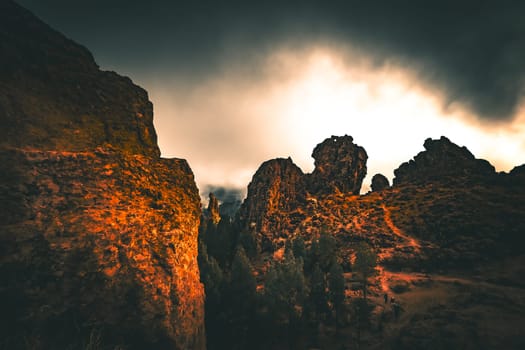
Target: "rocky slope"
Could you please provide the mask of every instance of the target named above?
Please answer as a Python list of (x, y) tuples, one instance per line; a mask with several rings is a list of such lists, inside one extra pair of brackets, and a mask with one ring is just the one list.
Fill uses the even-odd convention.
[(0, 248), (0, 273), (3, 281), (0, 287), (2, 348), (81, 348), (94, 343), (109, 347), (136, 348), (205, 349), (203, 295), (197, 263), (197, 240), (200, 211), (200, 200), (192, 172), (185, 160), (161, 158), (152, 121), (154, 111), (145, 91), (117, 73), (100, 71), (89, 52), (56, 32), (11, 1), (0, 1), (0, 120), (2, 124), (0, 146)]
[[(374, 176), (371, 193), (357, 196), (351, 186), (342, 191), (338, 186), (325, 186), (329, 179), (320, 184), (325, 191), (311, 191), (311, 175), (304, 175), (305, 182), (296, 181), (291, 187), (283, 183), (289, 176), (269, 176), (263, 169), (274, 161), (266, 162), (253, 177), (239, 218), (254, 220), (267, 217), (269, 203), (277, 203), (265, 225), (254, 224), (243, 229), (268, 242), (253, 260), (258, 276), (263, 276), (275, 260), (282, 260), (287, 242), (301, 236), (310, 251), (323, 232), (335, 236), (337, 261), (344, 267), (345, 301), (350, 320), (347, 324), (324, 333), (314, 343), (326, 349), (339, 349), (349, 345), (365, 349), (439, 349), (452, 348), (521, 349), (525, 343), (523, 335), (523, 314), (525, 308), (523, 276), (525, 217), (525, 198), (524, 165), (514, 168), (509, 174), (497, 173), (487, 161), (477, 159), (464, 147), (460, 147), (443, 137), (437, 140), (425, 140), (425, 150), (397, 169), (393, 187), (380, 176)], [(354, 269), (356, 246), (363, 241), (367, 242), (379, 256), (376, 274), (368, 279), (368, 304), (371, 311), (365, 331), (356, 331), (360, 324), (352, 313), (352, 304), (362, 297), (360, 276)], [(349, 157), (329, 155), (325, 159), (355, 159), (349, 146)], [(268, 191), (268, 179), (279, 179), (279, 185)], [(360, 177), (348, 171), (350, 184)], [(384, 294), (398, 302), (384, 303)], [(400, 305), (400, 316), (394, 311), (394, 305)], [(304, 196), (295, 194), (297, 188), (303, 189)], [(260, 277), (261, 291), (265, 281)]]
[[(376, 175), (373, 180), (374, 192), (363, 196), (355, 195), (355, 187), (346, 187), (346, 191), (332, 185), (332, 191), (317, 193), (307, 190), (315, 186), (305, 180), (305, 197), (295, 195), (298, 181), (294, 181), (292, 187), (283, 184), (286, 178), (280, 178), (279, 186), (272, 191), (249, 191), (241, 212), (241, 219), (249, 218), (254, 221), (269, 216), (264, 203), (274, 203), (276, 198), (287, 205), (275, 206), (271, 213), (272, 220), (265, 225), (254, 225), (256, 236), (272, 237), (277, 231), (282, 240), (273, 240), (273, 249), (282, 246), (283, 237), (304, 236), (307, 240), (318, 235), (322, 230), (334, 234), (340, 243), (342, 255), (351, 242), (365, 240), (380, 249), (383, 263), (398, 266), (425, 268), (441, 266), (459, 266), (458, 262), (465, 263), (488, 258), (523, 252), (522, 246), (511, 243), (523, 241), (520, 232), (525, 231), (525, 191), (521, 183), (521, 167), (517, 167), (509, 174), (497, 174), (487, 161), (477, 159), (464, 147), (459, 147), (443, 136), (440, 140), (425, 140), (425, 150), (395, 171), (394, 186), (388, 188), (388, 182)], [(347, 155), (341, 154), (341, 148), (333, 148), (326, 154), (325, 159), (347, 159), (347, 164), (339, 167), (352, 168), (348, 164), (354, 164), (356, 147), (346, 147)], [(361, 172), (347, 172), (347, 183), (358, 183), (366, 168), (366, 153), (362, 150), (357, 167)], [(252, 188), (266, 181), (263, 172), (258, 171), (250, 184)], [(320, 186), (325, 186), (330, 180), (320, 180)], [(336, 143), (333, 137), (322, 143)], [(315, 177), (311, 175), (306, 175), (311, 182)], [(255, 208), (252, 203), (258, 203), (259, 207)], [(289, 188), (294, 188), (290, 196)], [(340, 176), (340, 183), (345, 178)], [(321, 167), (318, 160), (316, 166)]]

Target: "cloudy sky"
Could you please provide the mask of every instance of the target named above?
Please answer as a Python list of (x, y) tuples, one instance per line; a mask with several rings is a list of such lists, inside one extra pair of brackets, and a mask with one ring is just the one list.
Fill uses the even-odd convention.
[(395, 168), (421, 151), (425, 138), (446, 135), (455, 143), (466, 146), (479, 158), (486, 158), (499, 170), (507, 171), (525, 160), (525, 1), (494, 1), (282, 1), (114, 1), (18, 0), (50, 25), (91, 50), (102, 69), (113, 70), (128, 76), (147, 90), (155, 108), (155, 123), (163, 156), (187, 158), (203, 193), (210, 186), (245, 188), (259, 164), (270, 158), (290, 156), (306, 172), (312, 171), (313, 161), (310, 156), (315, 145), (331, 135), (352, 135), (356, 143), (366, 148), (369, 156), (367, 187), (373, 174), (380, 172), (391, 179)]

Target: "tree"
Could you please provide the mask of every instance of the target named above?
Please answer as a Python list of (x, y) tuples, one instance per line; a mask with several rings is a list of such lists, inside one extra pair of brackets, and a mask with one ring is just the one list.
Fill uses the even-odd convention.
[(334, 262), (336, 262), (336, 242), (335, 238), (331, 235), (323, 231), (320, 235), (318, 239), (313, 239), (311, 243), (310, 249), (306, 255), (307, 265), (307, 271), (311, 271), (316, 263), (318, 263), (321, 269), (326, 273), (327, 273)]
[(292, 248), (294, 256), (296, 259), (301, 258), (304, 260), (306, 257), (306, 252), (305, 243), (303, 239), (299, 234), (292, 242)]
[(328, 282), (329, 290), (329, 294), (330, 300), (333, 306), (335, 313), (336, 331), (337, 329), (338, 321), (341, 317), (343, 313), (344, 308), (345, 294), (345, 282), (342, 267), (337, 263), (333, 263), (329, 273), (329, 284)]
[(366, 300), (367, 299), (363, 299), (357, 298), (352, 302), (352, 306), (351, 310), (352, 314), (352, 319), (355, 323), (357, 348), (359, 349), (361, 345), (361, 330), (369, 324), (370, 318), (371, 309)]
[(377, 255), (368, 244), (362, 242), (356, 247), (355, 254), (355, 261), (353, 267), (353, 269), (361, 275), (362, 282), (363, 286), (363, 296), (366, 301), (367, 295), (367, 290), (368, 278), (372, 276), (375, 272), (375, 268), (377, 264)]
[(298, 324), (302, 314), (306, 292), (306, 285), (303, 270), (303, 264), (302, 259), (295, 259), (292, 253), (288, 252), (282, 262), (277, 262), (272, 265), (266, 274), (265, 285), (265, 299), (273, 318), (278, 323), (284, 323), (288, 329), (290, 347), (295, 340), (297, 330), (299, 329)]
[(322, 271), (328, 272), (333, 264), (336, 263), (336, 241), (334, 237), (328, 233), (322, 232), (319, 239), (319, 261), (320, 267), (324, 270)]
[(256, 301), (256, 282), (252, 272), (252, 268), (250, 263), (242, 246), (238, 246), (232, 263), (231, 274), (231, 278), (228, 292), (231, 315), (232, 331), (232, 338), (236, 336), (241, 338), (239, 340), (241, 348), (246, 345), (244, 344), (249, 328), (250, 323), (254, 316)]
[(320, 269), (319, 264), (316, 263), (313, 270), (310, 282), (310, 290), (309, 303), (314, 313), (314, 319), (319, 320), (326, 314), (328, 309), (326, 287), (326, 281), (324, 272)]
[(254, 306), (256, 287), (256, 282), (253, 274), (251, 265), (243, 247), (239, 246), (233, 259), (231, 271), (230, 290), (234, 299), (241, 313), (245, 313)]

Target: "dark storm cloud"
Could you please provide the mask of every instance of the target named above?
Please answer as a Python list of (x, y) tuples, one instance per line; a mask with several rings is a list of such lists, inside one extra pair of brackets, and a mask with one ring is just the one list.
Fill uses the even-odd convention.
[(483, 119), (505, 120), (513, 116), (522, 96), (525, 77), (525, 2), (519, 1), (325, 1), (264, 1), (252, 3), (245, 1), (106, 1), (22, 0), (20, 2), (55, 27), (93, 50), (99, 61), (110, 65), (123, 67), (130, 72), (140, 70), (163, 79), (168, 68), (175, 77), (187, 83), (198, 82), (220, 71), (226, 65), (233, 65), (247, 74), (258, 74), (258, 60), (282, 42), (300, 47), (319, 42), (328, 42), (335, 46), (351, 45), (364, 51), (374, 58), (377, 66), (389, 60), (413, 68), (421, 80), (442, 91), (447, 105), (458, 101)]

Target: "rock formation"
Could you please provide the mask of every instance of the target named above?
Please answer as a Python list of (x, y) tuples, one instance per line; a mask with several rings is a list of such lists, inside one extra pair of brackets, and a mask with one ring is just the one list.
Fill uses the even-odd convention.
[(384, 175), (377, 173), (379, 174), (376, 174), (372, 177), (371, 186), (372, 191), (375, 192), (381, 191), (385, 189), (390, 187), (390, 185), (388, 180)]
[(460, 147), (453, 143), (447, 138), (443, 136), (438, 140), (427, 139), (424, 143), (425, 151), (421, 152), (408, 162), (404, 163), (395, 171), (394, 185), (406, 183), (423, 183), (437, 181), (441, 181), (460, 180), (466, 178), (471, 179), (488, 178), (495, 175), (495, 169), (487, 160), (476, 159), (466, 147)]
[(213, 224), (217, 225), (221, 219), (219, 211), (219, 204), (218, 200), (213, 193), (209, 193), (209, 201), (207, 211), (209, 218)]
[(367, 155), (363, 148), (354, 144), (351, 136), (344, 136), (340, 137), (332, 136), (316, 146), (313, 152), (313, 156), (315, 160), (315, 168), (312, 174), (305, 174), (289, 159), (276, 159), (268, 161), (262, 164), (253, 177), (248, 187), (248, 194), (239, 211), (241, 224), (247, 230), (256, 234), (262, 249), (272, 249), (276, 240), (286, 236), (282, 228), (289, 224), (289, 219), (284, 213), (291, 211), (307, 203), (317, 203), (317, 198), (336, 193), (349, 194), (359, 193), (363, 179), (366, 175), (366, 165)]
[(511, 182), (511, 183), (519, 185), (525, 185), (525, 164), (523, 164), (515, 167), (510, 171), (509, 175)]
[(291, 158), (280, 158), (267, 161), (262, 164), (257, 171), (248, 187), (248, 194), (240, 209), (240, 216), (242, 221), (253, 230), (257, 232), (265, 232), (264, 236), (273, 236), (279, 234), (275, 230), (279, 225), (274, 221), (281, 216), (282, 212), (292, 209), (298, 199), (302, 195), (304, 184), (304, 175), (300, 168), (295, 165)]
[(315, 160), (315, 168), (309, 179), (309, 191), (315, 194), (329, 194), (337, 192), (359, 194), (363, 180), (366, 175), (366, 162), (368, 157), (365, 150), (361, 147), (354, 144), (351, 136), (346, 135), (341, 137), (333, 136), (325, 140), (320, 144), (315, 147), (312, 156)]
[(205, 349), (203, 292), (197, 264), (197, 239), (200, 211), (200, 200), (192, 172), (185, 160), (161, 158), (152, 121), (152, 105), (143, 89), (115, 73), (100, 71), (88, 51), (50, 28), (27, 11), (10, 1), (0, 1), (0, 120), (2, 124), (0, 146), (0, 270), (3, 281), (0, 293), (2, 313), (1, 336), (4, 347), (15, 348), (38, 342), (38, 348), (83, 348), (94, 333), (107, 348), (125, 345), (131, 348), (184, 349)]

